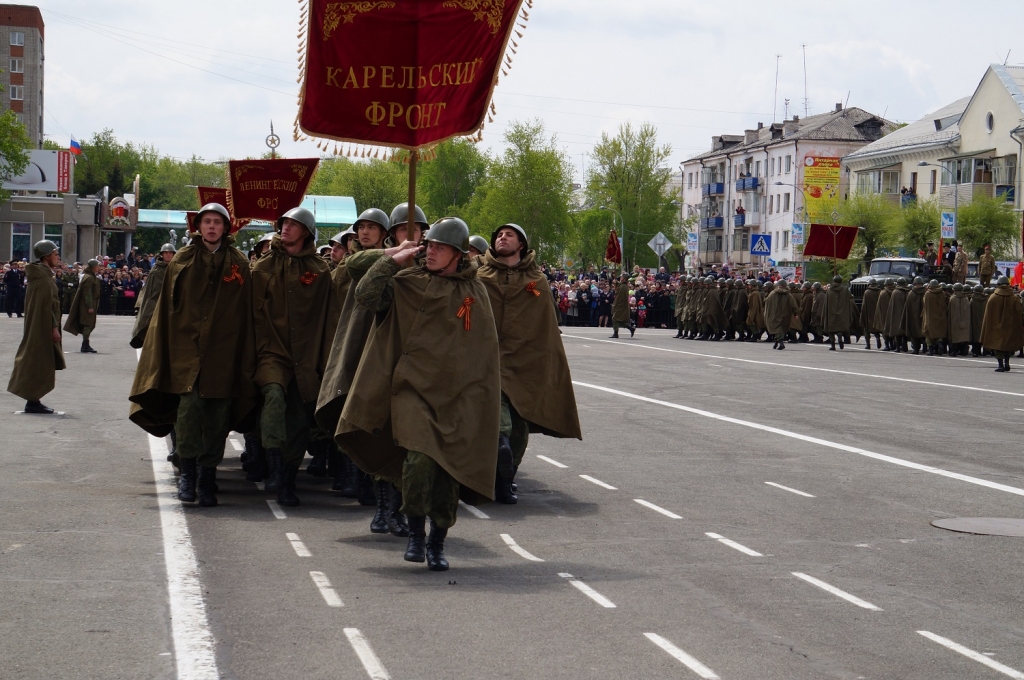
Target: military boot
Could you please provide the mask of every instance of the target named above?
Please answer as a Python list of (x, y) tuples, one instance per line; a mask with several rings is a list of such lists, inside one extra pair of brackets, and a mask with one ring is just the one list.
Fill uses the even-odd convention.
[(447, 534), (447, 529), (443, 529), (436, 526), (431, 519), (430, 534), (426, 541), (425, 549), (428, 569), (432, 571), (445, 571), (449, 569), (449, 564), (444, 554), (444, 540)]
[(96, 351), (90, 346), (89, 341), (83, 338), (82, 344), (80, 352), (83, 353), (96, 353)]
[(407, 549), (404, 555), (404, 561), (419, 562), (421, 563), (425, 561), (425, 522), (426, 518), (423, 516), (408, 516), (409, 532)]
[(1011, 369), (1009, 360), (1011, 355), (1009, 353), (1004, 360), (1003, 365), (1003, 372), (1009, 372)]
[(263, 447), (259, 437), (256, 433), (247, 433), (244, 437), (245, 449), (248, 454), (248, 459), (243, 464), (243, 470), (246, 471), (246, 481), (253, 482), (260, 482), (265, 480), (268, 475), (268, 467), (267, 452)]
[(293, 507), (300, 505), (300, 501), (295, 492), (295, 485), (297, 473), (299, 468), (299, 464), (291, 464), (286, 466), (282, 465), (280, 486), (277, 492), (277, 503), (282, 506)]
[(197, 482), (197, 463), (196, 459), (180, 459), (180, 474), (178, 482), (178, 499), (184, 502), (192, 503), (197, 500), (196, 490)]
[(995, 370), (995, 372), (1005, 372), (1007, 369), (1004, 368), (1004, 361), (1001, 357), (997, 357), (998, 366)]
[(495, 501), (504, 504), (517, 504), (518, 498), (512, 489), (512, 482), (510, 477), (503, 477), (500, 473), (496, 473), (495, 488)]
[(216, 484), (216, 467), (207, 467), (203, 466), (198, 468), (198, 482), (197, 486), (198, 496), (198, 504), (202, 507), (213, 507), (218, 505), (218, 501), (215, 495), (217, 489)]
[(682, 338), (682, 333), (683, 331), (681, 326), (677, 330), (677, 334), (672, 338)]
[(267, 467), (267, 472), (265, 486), (265, 491), (279, 491), (282, 486), (283, 469), (282, 468), (282, 453), (280, 449), (274, 448), (266, 449)]
[(613, 330), (613, 335), (611, 336), (609, 336), (609, 338), (614, 339), (618, 339), (619, 337), (618, 332), (617, 330)]
[(508, 437), (502, 434), (498, 434), (498, 446), (497, 469), (500, 476), (511, 479), (513, 473), (513, 454)]
[(832, 351), (836, 351), (836, 343), (834, 337), (830, 338), (830, 345), (829, 350)]
[(45, 414), (49, 415), (54, 413), (53, 409), (44, 405), (38, 399), (33, 401), (27, 401), (23, 410), (25, 413), (34, 414)]
[(329, 449), (325, 445), (331, 442), (316, 442), (310, 444), (310, 453), (312, 457), (311, 462), (307, 465), (306, 472), (316, 478), (325, 478), (327, 475), (327, 458)]
[(838, 339), (839, 347), (840, 350), (844, 350), (845, 346), (844, 342), (844, 338), (841, 334)]
[(357, 469), (358, 484), (357, 489), (357, 500), (360, 506), (371, 507), (376, 505), (374, 486), (372, 477)]
[(390, 496), (389, 515), (389, 529), (391, 534), (398, 537), (405, 537), (409, 536), (410, 530), (407, 518), (400, 510), (403, 500), (401, 490), (397, 487), (392, 485)]
[(359, 488), (360, 484), (359, 473), (359, 468), (345, 454), (341, 454), (342, 460), (342, 473), (344, 477), (342, 487), (340, 490), (343, 497), (356, 499), (359, 495)]
[(390, 483), (382, 480), (376, 480), (373, 482), (376, 504), (376, 511), (371, 521), (370, 530), (373, 533), (389, 533), (390, 529), (389, 525), (390, 507)]

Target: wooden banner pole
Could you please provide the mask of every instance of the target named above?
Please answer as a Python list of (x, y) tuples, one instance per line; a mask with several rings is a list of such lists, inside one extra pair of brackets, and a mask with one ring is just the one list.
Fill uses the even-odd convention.
[[(407, 219), (410, 226), (415, 220), (416, 181), (416, 175), (418, 155), (418, 150), (414, 149), (410, 151), (409, 166), (408, 203), (408, 215)], [(407, 234), (413, 234), (411, 228), (407, 228)]]

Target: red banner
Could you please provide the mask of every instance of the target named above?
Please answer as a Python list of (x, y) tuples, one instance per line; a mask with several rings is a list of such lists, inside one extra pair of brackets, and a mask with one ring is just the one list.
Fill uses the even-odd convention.
[(622, 254), (618, 239), (614, 229), (610, 233), (605, 255), (605, 259), (616, 264), (620, 264), (622, 261)]
[[(64, 193), (70, 193), (72, 189), (71, 184), (71, 172), (72, 156), (70, 151), (58, 151), (57, 156), (57, 192)], [(138, 201), (138, 197), (136, 197), (136, 202)]]
[(804, 256), (817, 256), (841, 259), (848, 259), (858, 233), (858, 227), (820, 224), (810, 224), (803, 252)]
[(229, 161), (230, 191), (228, 195), (229, 209), (233, 217), (263, 220), (274, 222), (285, 212), (300, 205), (320, 159), (272, 159), (237, 161)]
[[(230, 233), (235, 233), (248, 224), (252, 220), (248, 219), (237, 219), (231, 211), (230, 190), (216, 187), (203, 187), (201, 186), (197, 188), (200, 206), (204, 206), (210, 203), (216, 203), (225, 207), (232, 215), (232, 225)], [(191, 225), (191, 218), (188, 223)]]
[(450, 0), (440, 1), (404, 0), (353, 2), (310, 1), (303, 80), (297, 126), (305, 134), (338, 140), (411, 149), (478, 131), (483, 123), (500, 70), (512, 61), (505, 51), (514, 30), (521, 36), (516, 21), (523, 0)]

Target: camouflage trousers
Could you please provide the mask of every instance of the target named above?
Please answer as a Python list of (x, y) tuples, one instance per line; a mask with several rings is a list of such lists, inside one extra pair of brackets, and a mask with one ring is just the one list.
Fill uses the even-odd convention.
[(177, 414), (177, 418), (174, 430), (175, 434), (177, 454), (182, 459), (196, 459), (200, 467), (216, 467), (223, 460), (225, 441), (230, 431), (231, 399), (203, 398), (197, 394), (197, 388), (190, 392), (181, 394)]
[(506, 436), (509, 440), (513, 455), (513, 465), (517, 469), (521, 463), (528, 445), (529, 435), (529, 423), (519, 415), (505, 393), (501, 392), (499, 434)]
[(265, 449), (279, 449), (282, 453), (282, 463), (286, 466), (297, 467), (303, 459), (313, 423), (313, 412), (315, 404), (302, 402), (296, 382), (292, 380), (287, 389), (277, 383), (269, 383), (261, 388), (264, 399), (260, 422), (262, 442)]
[(403, 501), (400, 511), (408, 516), (416, 517), (427, 516), (440, 528), (447, 529), (455, 524), (459, 498), (460, 485), (454, 478), (430, 457), (425, 454), (409, 450), (403, 465), (401, 487)]

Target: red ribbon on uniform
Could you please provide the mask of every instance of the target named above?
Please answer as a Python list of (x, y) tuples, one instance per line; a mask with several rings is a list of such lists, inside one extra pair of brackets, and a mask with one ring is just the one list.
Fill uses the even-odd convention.
[(527, 292), (531, 293), (535, 296), (539, 296), (542, 294), (536, 290), (537, 283), (536, 281), (532, 281), (527, 284), (526, 288)]
[(469, 331), (471, 328), (471, 305), (475, 303), (475, 299), (472, 297), (466, 297), (463, 301), (462, 305), (457, 314), (457, 318), (464, 318), (464, 330)]
[(239, 272), (239, 266), (235, 264), (231, 264), (231, 275), (223, 277), (223, 280), (226, 284), (237, 280), (240, 286), (244, 284), (244, 279)]
[(308, 271), (300, 277), (300, 282), (305, 285), (310, 285), (314, 282), (318, 275), (319, 274)]

